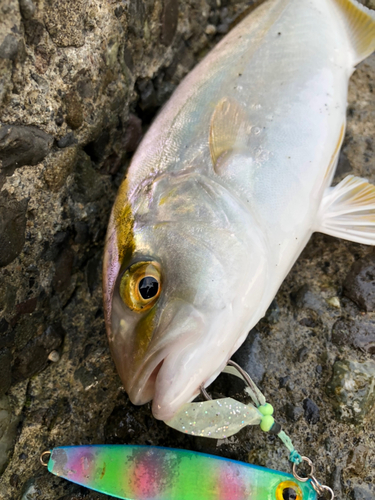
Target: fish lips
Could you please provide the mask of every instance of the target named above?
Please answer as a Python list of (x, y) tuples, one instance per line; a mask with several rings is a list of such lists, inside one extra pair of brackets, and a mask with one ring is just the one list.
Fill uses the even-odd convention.
[(200, 393), (202, 385), (207, 386), (217, 377), (226, 365), (229, 358), (233, 351), (232, 342), (228, 338), (218, 335), (220, 321), (213, 322), (211, 317), (204, 317), (192, 307), (189, 317), (185, 319), (184, 329), (181, 328), (182, 318), (177, 314), (175, 320), (166, 330), (160, 333), (159, 341), (163, 345), (145, 360), (142, 366), (129, 385), (128, 393), (133, 403), (140, 404), (153, 400), (152, 411), (155, 418), (166, 421), (170, 420), (180, 408), (184, 404), (192, 400)]
[[(141, 405), (146, 403), (155, 398), (155, 389), (160, 386), (160, 380), (164, 379), (164, 375), (173, 362), (185, 352), (199, 345), (206, 329), (206, 323), (201, 313), (188, 303), (181, 304), (180, 300), (170, 303), (164, 310), (158, 326), (155, 331), (151, 342), (141, 362), (135, 362), (136, 356), (122, 361), (127, 363), (125, 380), (123, 379), (124, 386), (133, 404)], [(199, 384), (195, 387), (195, 392), (199, 392)]]

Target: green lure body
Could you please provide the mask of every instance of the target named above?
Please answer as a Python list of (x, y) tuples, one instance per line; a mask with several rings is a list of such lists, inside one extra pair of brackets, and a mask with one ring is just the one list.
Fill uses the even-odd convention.
[(317, 496), (309, 482), (303, 483), (296, 481), (292, 475), (215, 456), (179, 449), (126, 445), (98, 445), (94, 446), (79, 446), (59, 447), (52, 450), (47, 469), (52, 473), (93, 490), (125, 500), (316, 500)]

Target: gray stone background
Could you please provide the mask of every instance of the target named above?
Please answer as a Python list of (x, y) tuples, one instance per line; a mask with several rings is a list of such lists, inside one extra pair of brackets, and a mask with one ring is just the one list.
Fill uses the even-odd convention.
[[(199, 450), (282, 470), (290, 471), (287, 453), (276, 439), (256, 429), (245, 429), (231, 439), (219, 442), (180, 435), (152, 417), (149, 406), (135, 407), (128, 401), (110, 358), (104, 328), (100, 280), (103, 243), (109, 212), (133, 151), (160, 106), (165, 102), (183, 77), (254, 3), (248, 0), (0, 0), (0, 441), (0, 499), (66, 500), (107, 498), (50, 475), (39, 463), (40, 452), (57, 445), (109, 443), (153, 444)], [(375, 255), (371, 248), (315, 234), (286, 279), (265, 318), (259, 324), (235, 358), (251, 373), (276, 409), (277, 419), (292, 437), (296, 448), (316, 462), (318, 478), (333, 487), (339, 499), (366, 500), (375, 498), (375, 315)], [(375, 181), (375, 55), (359, 66), (350, 83), (347, 131), (335, 182), (351, 172)], [(223, 374), (211, 392), (242, 397), (242, 384)], [(365, 5), (375, 7), (373, 0), (368, 0)]]

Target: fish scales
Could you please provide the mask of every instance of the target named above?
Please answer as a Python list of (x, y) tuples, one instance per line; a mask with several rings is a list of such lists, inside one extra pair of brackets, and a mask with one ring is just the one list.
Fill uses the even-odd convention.
[(317, 230), (363, 243), (374, 244), (375, 196), (367, 181), (349, 176), (343, 184), (330, 188), (341, 144), (344, 138), (348, 80), (358, 62), (375, 49), (375, 22), (373, 13), (353, 0), (267, 0), (232, 30), (182, 82), (149, 129), (133, 158), (109, 223), (104, 263), (104, 298), (107, 329), (113, 357), (126, 389), (134, 403), (141, 404), (153, 399), (153, 414), (167, 421), (185, 403), (197, 395), (201, 384), (208, 385), (221, 371), (229, 358), (264, 314), (283, 280), (313, 232)]

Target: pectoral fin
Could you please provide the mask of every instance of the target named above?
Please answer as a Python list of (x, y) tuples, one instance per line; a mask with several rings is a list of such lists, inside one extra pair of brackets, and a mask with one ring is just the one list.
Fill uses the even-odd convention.
[(209, 139), (209, 145), (212, 162), (215, 170), (218, 160), (225, 155), (233, 151), (240, 152), (246, 148), (246, 140), (250, 132), (250, 127), (248, 123), (246, 115), (244, 111), (236, 100), (231, 98), (223, 98), (218, 103), (212, 115), (210, 126)]
[(370, 55), (375, 49), (375, 12), (369, 9), (355, 0), (335, 0), (345, 25), (347, 32), (355, 53), (355, 65)]
[(318, 216), (317, 225), (315, 230), (324, 233), (359, 243), (375, 245), (375, 186), (369, 183), (364, 179), (350, 175), (343, 180), (336, 186), (327, 189), (322, 201)]

